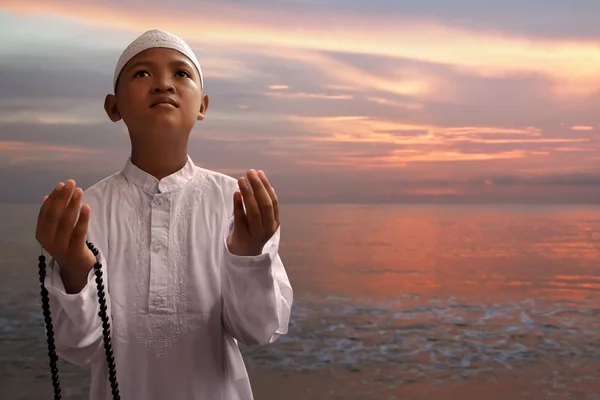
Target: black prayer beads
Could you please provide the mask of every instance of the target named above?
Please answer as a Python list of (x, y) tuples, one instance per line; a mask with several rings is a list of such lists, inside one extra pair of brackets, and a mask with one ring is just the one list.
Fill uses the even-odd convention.
[(49, 363), (54, 391), (54, 399), (56, 400), (61, 399), (61, 392), (58, 372), (57, 363), (58, 359), (54, 342), (54, 334), (50, 310), (48, 291), (45, 287), (44, 283), (46, 275), (46, 270), (45, 257), (43, 254), (39, 256), (39, 277), (41, 284), (41, 291), (43, 315), (46, 327), (46, 331), (48, 347)]
[[(120, 396), (116, 374), (116, 368), (114, 356), (111, 343), (110, 330), (110, 324), (107, 312), (107, 307), (102, 276), (103, 276), (101, 263), (97, 261), (94, 266), (95, 279), (97, 288), (99, 305), (99, 310), (98, 314), (102, 322), (102, 327), (103, 341), (109, 373), (109, 380), (114, 400), (120, 400)], [(45, 323), (48, 347), (49, 363), (54, 391), (54, 399), (58, 400), (62, 397), (57, 364), (58, 358), (56, 354), (56, 349), (54, 339), (54, 335), (49, 302), (49, 294), (44, 284), (46, 275), (45, 255), (39, 255), (39, 277), (41, 285), (41, 293), (43, 314)], [(91, 242), (85, 241), (88, 247), (97, 258), (98, 250), (93, 246)]]

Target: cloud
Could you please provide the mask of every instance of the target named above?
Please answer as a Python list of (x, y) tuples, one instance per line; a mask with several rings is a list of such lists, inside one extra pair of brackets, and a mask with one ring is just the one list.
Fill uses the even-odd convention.
[[(596, 38), (600, 33), (596, 18), (600, 10), (600, 5), (594, 0), (578, 0), (575, 8), (570, 3), (559, 0), (550, 0), (530, 2), (525, 3), (519, 0), (508, 0), (498, 3), (475, 0), (410, 0), (401, 2), (390, 0), (295, 0), (291, 1), (273, 0), (206, 0), (200, 3), (187, 0), (171, 0), (169, 4), (169, 9), (189, 14), (206, 15), (212, 12), (235, 15), (251, 13), (253, 17), (270, 12), (269, 20), (275, 20), (292, 15), (305, 22), (314, 20), (316, 16), (322, 16), (330, 22), (336, 23), (335, 17), (360, 16), (367, 20), (391, 18), (434, 21), (467, 27), (471, 29), (504, 32), (516, 32), (528, 36), (554, 38)], [(159, 0), (106, 0), (101, 2), (108, 7), (161, 9), (165, 3)], [(70, 5), (82, 12), (87, 11), (86, 2), (48, 1), (50, 7), (59, 8)], [(357, 26), (360, 30), (364, 27), (359, 19)]]
[(600, 173), (574, 173), (572, 174), (553, 174), (529, 177), (526, 177), (514, 175), (500, 175), (495, 177), (492, 181), (494, 185), (519, 185), (552, 186), (591, 186), (600, 187)]
[(571, 127), (571, 130), (576, 131), (591, 131), (595, 130), (595, 127), (591, 126), (587, 126), (577, 125)]
[(43, 157), (45, 163), (71, 162), (75, 161), (84, 162), (89, 159), (103, 154), (98, 150), (85, 147), (63, 146), (36, 144), (14, 141), (5, 141), (0, 143), (0, 153), (5, 159), (7, 165), (17, 166), (34, 163)]
[[(111, 75), (110, 68), (81, 64), (79, 59), (88, 56), (98, 56), (92, 49), (84, 52), (80, 52), (76, 55), (63, 54), (59, 60), (57, 56), (55, 60), (45, 58), (41, 56), (31, 57), (24, 55), (14, 56), (5, 58), (0, 64), (3, 74), (2, 82), (5, 89), (0, 95), (2, 99), (18, 100), (23, 98), (36, 100), (45, 99), (53, 99), (57, 97), (78, 98), (102, 97), (108, 92), (104, 84)], [(106, 63), (108, 56), (98, 58)]]
[(124, 129), (123, 125), (118, 125), (107, 122), (101, 123), (80, 124), (78, 123), (55, 123), (32, 122), (28, 123), (0, 123), (0, 142), (13, 142), (28, 143), (32, 146), (38, 144), (52, 146), (82, 148), (109, 150), (121, 148), (128, 145), (128, 136)]
[[(573, 39), (547, 39), (483, 29), (472, 29), (428, 19), (417, 19), (397, 14), (376, 17), (372, 15), (324, 12), (315, 17), (314, 8), (292, 13), (281, 7), (277, 11), (224, 3), (202, 8), (202, 25), (198, 23), (193, 3), (187, 2), (185, 7), (165, 10), (156, 5), (145, 6), (142, 15), (134, 3), (122, 3), (117, 9), (109, 3), (75, 3), (71, 1), (43, 2), (39, 0), (12, 1), (3, 7), (14, 12), (51, 12), (68, 18), (117, 29), (138, 31), (155, 25), (180, 34), (191, 42), (209, 46), (237, 46), (270, 53), (276, 52), (283, 58), (288, 56), (319, 59), (318, 52), (334, 52), (375, 55), (441, 64), (482, 76), (503, 76), (520, 73), (541, 74), (552, 80), (554, 94), (558, 96), (582, 96), (596, 93), (595, 87), (600, 81), (600, 49), (591, 41)], [(426, 77), (417, 75), (406, 81), (396, 81), (388, 90), (397, 93), (419, 94), (430, 91), (433, 83)], [(381, 88), (387, 80), (381, 76), (371, 80), (356, 79), (355, 84)], [(353, 70), (346, 68), (343, 72), (348, 77), (357, 77)], [(330, 66), (338, 65), (329, 59)], [(173, 18), (165, 18), (165, 13), (169, 14)]]

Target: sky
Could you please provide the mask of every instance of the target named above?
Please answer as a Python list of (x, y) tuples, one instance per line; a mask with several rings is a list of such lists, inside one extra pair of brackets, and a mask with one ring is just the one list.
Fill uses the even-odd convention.
[(124, 123), (111, 123), (103, 109), (104, 97), (110, 92), (115, 64), (124, 48), (144, 31), (158, 27), (178, 35), (190, 44), (203, 67), (206, 94), (212, 99), (205, 120), (197, 123), (190, 137), (189, 154), (197, 164), (238, 178), (249, 168), (265, 170), (283, 203), (430, 203), (598, 203), (600, 193), (600, 2), (589, 0), (560, 1), (400, 0), (170, 0), (4, 0), (0, 5), (0, 175), (0, 202), (38, 202), (59, 182), (73, 177), (84, 188), (123, 168), (131, 148)]

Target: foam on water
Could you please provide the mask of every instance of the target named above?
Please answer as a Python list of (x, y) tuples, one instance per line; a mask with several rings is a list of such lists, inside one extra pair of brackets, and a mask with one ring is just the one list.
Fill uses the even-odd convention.
[[(565, 375), (569, 369), (578, 369), (580, 379), (590, 379), (600, 366), (600, 307), (592, 301), (551, 301), (542, 299), (486, 304), (469, 303), (455, 298), (424, 300), (417, 296), (407, 296), (389, 301), (359, 301), (340, 297), (297, 301), (294, 306), (288, 335), (284, 335), (274, 345), (242, 349), (248, 362), (264, 366), (294, 370), (317, 370), (321, 368), (339, 367), (354, 371), (365, 371), (371, 367), (388, 372), (400, 384), (407, 375), (413, 380), (451, 379), (500, 370), (511, 370), (536, 364), (540, 365), (559, 362), (564, 368), (557, 377)], [(46, 354), (41, 313), (10, 300), (7, 309), (14, 312), (0, 317), (0, 333), (6, 352), (2, 358), (18, 364)]]
[[(388, 302), (351, 304), (351, 300), (338, 298), (302, 303), (294, 308), (289, 334), (281, 338), (277, 344), (261, 348), (245, 348), (244, 352), (249, 362), (271, 367), (290, 367), (303, 370), (316, 370), (327, 367), (339, 366), (354, 370), (368, 366), (388, 371), (400, 383), (405, 375), (411, 375), (413, 380), (427, 379), (432, 380), (464, 377), (497, 370), (506, 370), (559, 361), (567, 370), (600, 361), (600, 309), (592, 302), (531, 300), (483, 305), (463, 303), (454, 298), (432, 300), (421, 303), (419, 297), (411, 296)], [(580, 372), (580, 379), (593, 379), (593, 368), (588, 373)]]

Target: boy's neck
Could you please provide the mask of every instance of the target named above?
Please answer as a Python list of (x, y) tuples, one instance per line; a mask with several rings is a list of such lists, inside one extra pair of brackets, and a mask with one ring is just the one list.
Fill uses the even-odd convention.
[(142, 146), (132, 145), (131, 161), (136, 167), (160, 180), (178, 171), (184, 167), (188, 160), (188, 155), (187, 146), (180, 146), (173, 148), (167, 145), (157, 146), (153, 146), (147, 142)]

